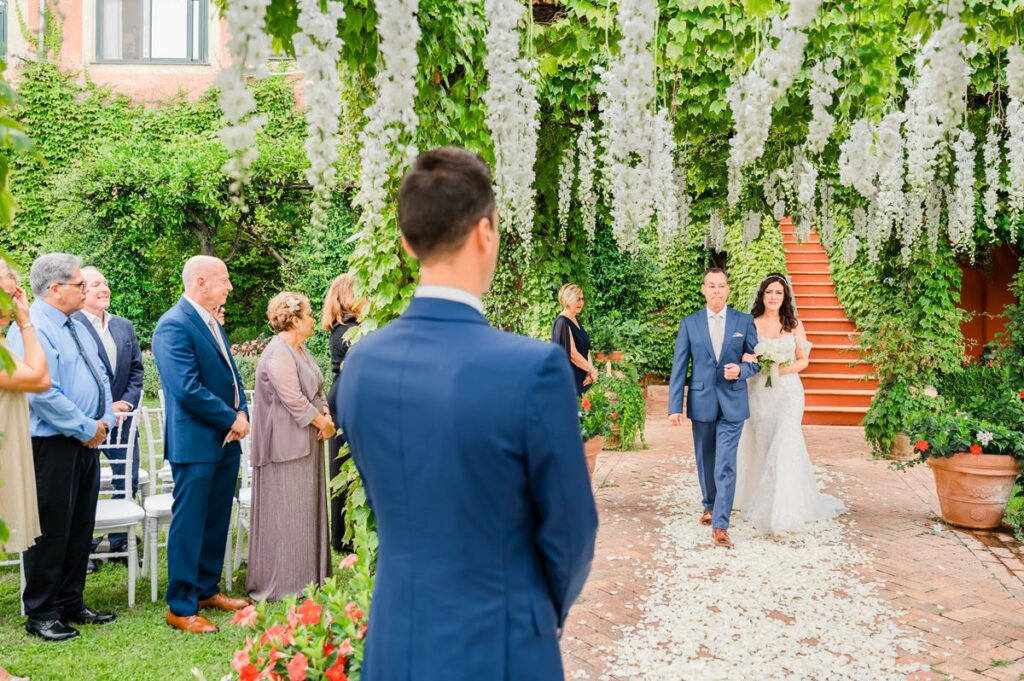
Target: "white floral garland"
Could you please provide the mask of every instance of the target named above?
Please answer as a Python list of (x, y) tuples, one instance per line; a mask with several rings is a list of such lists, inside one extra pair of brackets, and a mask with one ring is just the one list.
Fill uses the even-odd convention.
[(738, 203), (742, 187), (742, 171), (763, 155), (771, 124), (772, 111), (775, 104), (793, 83), (802, 64), (807, 38), (804, 30), (814, 19), (821, 0), (792, 0), (786, 18), (774, 17), (770, 34), (777, 42), (758, 54), (748, 72), (736, 80), (727, 90), (735, 131), (730, 141), (728, 195), (729, 206), (734, 208)]
[(563, 244), (567, 241), (573, 190), (576, 169), (575, 164), (575, 155), (572, 150), (567, 148), (563, 152), (559, 167), (558, 206), (557, 214), (559, 230), (559, 239)]
[[(1009, 100), (1006, 111), (1007, 144), (1006, 157), (1008, 169), (1007, 178), (1008, 204), (1011, 222), (1016, 223), (1024, 211), (1024, 52), (1019, 44), (1008, 48), (1007, 85)], [(1015, 240), (1017, 230), (1012, 231)]]
[(751, 243), (759, 238), (761, 231), (761, 227), (762, 217), (760, 212), (753, 210), (747, 210), (744, 216), (743, 223), (743, 237), (744, 247), (748, 247)]
[(953, 144), (955, 163), (955, 176), (952, 187), (948, 190), (947, 201), (947, 226), (949, 239), (956, 252), (973, 257), (975, 250), (973, 235), (975, 223), (975, 208), (976, 194), (974, 188), (975, 155), (974, 151), (975, 135), (968, 129), (962, 128)]
[(230, 63), (222, 70), (217, 79), (219, 90), (218, 103), (227, 124), (219, 130), (219, 136), (228, 154), (228, 160), (221, 169), (228, 177), (231, 200), (246, 210), (242, 193), (250, 178), (250, 170), (258, 155), (256, 147), (256, 135), (265, 122), (265, 116), (252, 115), (256, 109), (256, 96), (245, 86), (248, 78), (260, 79), (268, 76), (267, 65), (272, 53), (270, 38), (264, 29), (266, 12), (271, 0), (239, 0), (229, 3), (225, 10), (226, 30), (231, 37), (228, 44)]
[(592, 120), (588, 119), (583, 122), (577, 139), (578, 161), (578, 182), (576, 192), (576, 199), (579, 206), (580, 216), (588, 241), (592, 243), (595, 237), (596, 223), (596, 211), (598, 195), (595, 179), (596, 173), (596, 157), (594, 127)]
[(839, 58), (832, 57), (815, 64), (811, 72), (811, 89), (809, 95), (809, 101), (812, 106), (812, 117), (805, 142), (806, 152), (810, 154), (820, 154), (825, 148), (831, 135), (835, 128), (835, 120), (828, 110), (833, 101), (833, 95), (840, 85), (838, 78), (834, 75), (840, 64)]
[(375, 79), (377, 98), (365, 111), (367, 122), (360, 136), (360, 186), (353, 202), (362, 209), (361, 220), (367, 230), (377, 229), (383, 223), (391, 178), (401, 175), (416, 157), (415, 135), (418, 121), (415, 105), (418, 58), (416, 48), (421, 33), (417, 18), (418, 0), (377, 0), (379, 48), (384, 65)]
[(657, 222), (657, 230), (660, 250), (664, 255), (670, 243), (679, 233), (679, 222), (674, 133), (673, 124), (666, 109), (660, 108), (655, 116), (655, 125), (651, 163), (651, 167), (654, 195), (654, 212)]
[(863, 197), (870, 200), (876, 192), (875, 181), (879, 167), (879, 151), (875, 144), (875, 129), (867, 119), (862, 118), (855, 121), (850, 129), (849, 137), (840, 145), (840, 155), (838, 165), (840, 183), (844, 186), (851, 187)]
[(916, 80), (911, 84), (906, 109), (907, 182), (915, 193), (922, 194), (934, 180), (944, 142), (960, 125), (966, 109), (966, 97), (970, 82), (971, 68), (968, 60), (974, 48), (963, 43), (966, 27), (959, 17), (963, 7), (963, 0), (950, 0), (947, 14), (938, 30), (931, 35), (916, 58)]
[(983, 153), (985, 172), (985, 189), (983, 197), (984, 221), (989, 230), (994, 232), (996, 228), (995, 220), (998, 209), (1001, 174), (1000, 169), (1002, 159), (999, 118), (995, 113), (990, 120), (987, 132)]
[(650, 224), (653, 214), (651, 159), (655, 123), (651, 108), (656, 96), (654, 83), (655, 63), (651, 48), (658, 12), (657, 0), (623, 0), (618, 6), (617, 19), (622, 35), (619, 44), (619, 54), (603, 72), (598, 86), (604, 148), (603, 173), (609, 189), (613, 233), (621, 250), (632, 253), (639, 251), (639, 232)]
[(725, 250), (726, 228), (721, 210), (713, 210), (710, 215), (709, 219), (709, 223), (705, 246), (717, 252), (721, 252)]
[(888, 241), (897, 225), (902, 228), (907, 203), (904, 197), (904, 142), (901, 130), (904, 119), (902, 112), (894, 112), (887, 115), (876, 128), (876, 146), (879, 150), (876, 186), (870, 205), (870, 215), (867, 245), (869, 262), (877, 263), (880, 247)]
[(933, 184), (927, 190), (924, 197), (924, 225), (928, 248), (933, 254), (937, 248), (942, 225), (941, 221), (943, 209), (943, 191), (937, 184)]
[(531, 248), (535, 213), (534, 167), (536, 162), (539, 107), (535, 80), (536, 63), (520, 56), (518, 25), (526, 7), (517, 0), (485, 0), (484, 5), (488, 28), (486, 38), (488, 49), (484, 61), (488, 76), (488, 88), (483, 97), (487, 108), (486, 119), (491, 135), (495, 157), (495, 182), (498, 202), (504, 221), (518, 232), (527, 251)]
[(298, 0), (298, 25), (301, 30), (294, 39), (297, 61), (305, 76), (304, 88), (306, 107), (307, 136), (304, 145), (310, 165), (306, 172), (307, 181), (312, 185), (311, 223), (315, 229), (326, 227), (326, 211), (335, 181), (336, 171), (334, 164), (337, 157), (337, 135), (341, 114), (340, 81), (337, 65), (342, 47), (342, 41), (338, 36), (338, 24), (345, 16), (343, 2), (328, 0), (326, 11), (322, 10), (318, 0)]

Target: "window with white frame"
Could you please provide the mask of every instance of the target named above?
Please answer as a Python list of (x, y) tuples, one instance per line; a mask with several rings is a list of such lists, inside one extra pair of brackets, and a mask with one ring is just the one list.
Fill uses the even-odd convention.
[(96, 0), (96, 57), (98, 61), (149, 62), (205, 62), (207, 58), (207, 28), (208, 0)]

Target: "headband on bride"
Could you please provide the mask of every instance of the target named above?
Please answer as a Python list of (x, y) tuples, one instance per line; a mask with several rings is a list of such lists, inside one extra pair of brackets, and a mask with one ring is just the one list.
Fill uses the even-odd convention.
[(789, 293), (789, 297), (793, 308), (794, 315), (797, 315), (797, 307), (796, 298), (791, 283), (788, 278), (781, 274), (772, 272), (762, 279), (758, 287), (758, 290), (765, 286), (766, 282), (773, 281), (780, 281)]

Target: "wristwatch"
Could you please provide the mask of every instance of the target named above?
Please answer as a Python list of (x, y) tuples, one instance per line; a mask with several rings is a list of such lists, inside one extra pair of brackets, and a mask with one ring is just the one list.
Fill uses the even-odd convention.
[(20, 322), (18, 325), (20, 329), (33, 328), (34, 324), (30, 321), (28, 321), (22, 324)]

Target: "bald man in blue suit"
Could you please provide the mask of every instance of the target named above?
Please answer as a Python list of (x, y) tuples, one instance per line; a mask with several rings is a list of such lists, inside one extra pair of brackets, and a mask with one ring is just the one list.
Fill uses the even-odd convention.
[(400, 185), (398, 213), (405, 246), (421, 263), (421, 283), (407, 311), (397, 320), (352, 346), (345, 362), (336, 407), (378, 524), (379, 556), (362, 677), (363, 681), (552, 680), (564, 678), (558, 639), (568, 613), (589, 574), (598, 522), (582, 447), (573, 381), (561, 347), (495, 330), (486, 321), (480, 299), (495, 271), (499, 240), (491, 174), (482, 159), (462, 149), (447, 148), (424, 153)]

